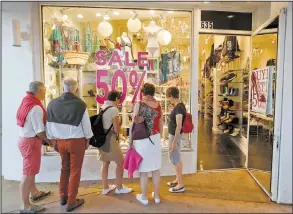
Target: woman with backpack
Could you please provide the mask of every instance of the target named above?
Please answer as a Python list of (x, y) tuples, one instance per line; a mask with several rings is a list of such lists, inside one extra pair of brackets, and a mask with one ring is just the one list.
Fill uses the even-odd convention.
[(176, 175), (176, 179), (174, 181), (166, 183), (171, 187), (168, 192), (175, 193), (180, 193), (185, 191), (182, 179), (182, 167), (183, 169), (180, 153), (181, 148), (182, 132), (183, 121), (186, 116), (186, 108), (184, 104), (180, 102), (179, 95), (179, 89), (176, 87), (169, 87), (166, 92), (167, 98), (174, 106), (172, 112), (170, 113), (168, 125), (169, 137), (169, 156), (170, 160), (174, 167)]
[[(148, 173), (152, 171), (152, 178), (154, 189), (152, 196), (156, 203), (160, 203), (159, 191), (160, 179), (161, 157), (162, 157), (161, 144), (161, 139), (163, 128), (163, 123), (162, 112), (161, 107), (159, 103), (154, 97), (155, 91), (155, 87), (153, 84), (145, 83), (142, 88), (143, 100), (136, 103), (134, 109), (134, 113), (132, 129), (130, 133), (130, 147), (136, 150), (136, 151), (142, 158), (141, 164), (139, 166), (138, 170), (140, 173), (141, 194), (137, 194), (136, 197), (137, 200), (144, 205), (148, 205)], [(146, 133), (146, 135), (142, 135), (142, 133)]]

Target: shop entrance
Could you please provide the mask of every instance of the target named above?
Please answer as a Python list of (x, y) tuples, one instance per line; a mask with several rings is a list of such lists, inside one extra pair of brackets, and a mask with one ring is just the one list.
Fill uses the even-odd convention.
[(249, 68), (250, 40), (250, 36), (223, 35), (201, 34), (199, 38), (199, 83), (199, 110), (198, 131), (199, 135), (198, 142), (198, 171), (207, 170), (228, 169), (245, 168), (246, 152), (247, 145), (245, 124), (247, 124), (248, 99), (249, 77)]

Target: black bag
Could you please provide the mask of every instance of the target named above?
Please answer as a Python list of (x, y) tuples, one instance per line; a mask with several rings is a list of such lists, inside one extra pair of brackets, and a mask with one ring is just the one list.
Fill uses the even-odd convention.
[(91, 125), (93, 133), (93, 137), (90, 139), (90, 143), (88, 143), (94, 147), (99, 148), (105, 144), (107, 135), (109, 133), (113, 126), (113, 123), (107, 131), (106, 133), (103, 126), (103, 114), (110, 108), (114, 106), (110, 106), (103, 110), (101, 109), (98, 115), (95, 115), (91, 117), (90, 118)]

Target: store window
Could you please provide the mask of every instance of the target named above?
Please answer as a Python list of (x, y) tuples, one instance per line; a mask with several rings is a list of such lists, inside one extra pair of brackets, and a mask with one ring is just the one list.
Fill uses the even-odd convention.
[[(167, 123), (172, 106), (167, 100), (165, 94), (168, 87), (175, 86), (180, 88), (180, 98), (190, 112), (191, 40), (191, 13), (182, 11), (143, 10), (67, 7), (56, 7), (42, 6), (43, 28), (44, 60), (44, 76), (47, 89), (46, 104), (61, 94), (63, 90), (63, 80), (70, 77), (77, 80), (79, 85), (79, 96), (86, 102), (90, 116), (97, 114), (106, 97), (108, 90), (115, 89), (122, 92), (123, 100), (120, 110), (121, 127), (120, 142), (122, 149), (127, 149), (128, 143), (129, 129), (132, 119), (133, 104), (141, 99), (140, 90), (141, 85), (145, 82), (153, 83), (156, 87), (155, 97), (161, 104), (165, 123), (162, 143), (163, 149), (167, 149), (168, 143), (168, 132)], [(184, 135), (183, 140), (183, 148), (190, 149), (190, 135)], [(52, 152), (48, 147), (46, 152)], [(143, 59), (143, 63), (139, 63)]]

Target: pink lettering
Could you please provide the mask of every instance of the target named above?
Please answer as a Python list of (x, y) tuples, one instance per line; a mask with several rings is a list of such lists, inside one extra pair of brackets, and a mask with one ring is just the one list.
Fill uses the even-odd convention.
[(125, 60), (126, 66), (135, 66), (135, 64), (133, 61), (132, 64), (129, 60), (129, 52), (126, 52), (125, 55)]
[(109, 66), (110, 66), (115, 63), (118, 63), (121, 67), (123, 65), (119, 55), (117, 51), (114, 51), (114, 52), (111, 57), (109, 62)]
[(96, 54), (97, 61), (96, 62), (97, 65), (102, 66), (106, 64), (106, 59), (102, 56), (106, 54), (106, 51), (104, 50), (99, 50), (101, 51), (97, 51)]
[(147, 56), (148, 54), (148, 52), (138, 52), (138, 66), (147, 66), (147, 57), (143, 57), (143, 56)]

